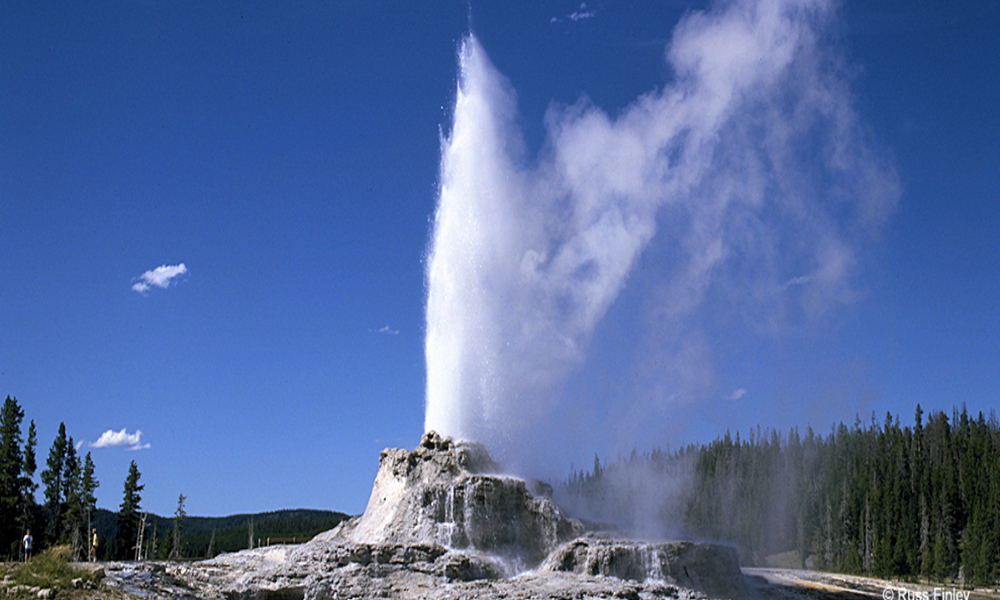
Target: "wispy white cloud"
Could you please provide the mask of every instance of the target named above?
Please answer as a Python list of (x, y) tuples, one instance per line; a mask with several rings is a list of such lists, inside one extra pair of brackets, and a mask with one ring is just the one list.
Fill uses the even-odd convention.
[(147, 271), (134, 279), (135, 283), (132, 286), (132, 290), (143, 294), (148, 291), (151, 287), (167, 288), (173, 279), (188, 272), (184, 262), (177, 265), (162, 265), (152, 270)]
[(733, 391), (725, 397), (728, 400), (733, 400), (733, 401), (741, 399), (742, 397), (746, 395), (747, 391), (745, 388), (740, 388)]
[(94, 442), (89, 445), (93, 448), (122, 447), (132, 451), (150, 448), (150, 443), (142, 443), (141, 438), (142, 434), (141, 430), (136, 430), (135, 433), (130, 433), (124, 428), (119, 431), (107, 430)]
[(586, 3), (581, 3), (580, 7), (572, 13), (563, 17), (552, 17), (549, 23), (557, 23), (567, 19), (576, 22), (594, 17), (596, 15), (596, 11), (587, 8)]
[(401, 331), (393, 329), (388, 325), (386, 325), (381, 328), (377, 330), (378, 333), (388, 335), (398, 335)]

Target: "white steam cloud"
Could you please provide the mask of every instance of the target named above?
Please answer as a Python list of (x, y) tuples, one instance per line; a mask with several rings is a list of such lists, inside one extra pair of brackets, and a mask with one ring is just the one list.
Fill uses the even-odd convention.
[[(765, 328), (789, 313), (813, 319), (857, 297), (849, 281), (858, 261), (858, 250), (893, 210), (900, 192), (894, 170), (871, 148), (856, 116), (840, 62), (825, 40), (835, 4), (828, 0), (738, 0), (722, 2), (707, 12), (689, 13), (676, 27), (665, 57), (676, 76), (668, 86), (642, 96), (615, 118), (583, 99), (571, 107), (552, 106), (546, 116), (547, 142), (537, 157), (528, 157), (517, 123), (516, 95), (510, 83), (494, 68), (477, 39), (470, 34), (459, 51), (460, 77), (451, 133), (442, 142), (440, 192), (428, 264), (426, 429), (486, 443), (499, 458), (515, 468), (532, 450), (523, 435), (539, 422), (550, 422), (569, 374), (583, 362), (595, 327), (617, 298), (639, 256), (654, 240), (673, 249), (658, 299), (660, 320), (677, 330), (712, 296), (736, 306)], [(696, 364), (712, 346), (698, 333), (672, 342), (678, 349), (677, 384), (706, 385), (712, 374)]]

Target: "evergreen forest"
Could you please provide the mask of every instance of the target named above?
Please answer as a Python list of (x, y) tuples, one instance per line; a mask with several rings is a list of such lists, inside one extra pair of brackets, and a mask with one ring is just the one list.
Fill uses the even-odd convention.
[(797, 566), (887, 578), (956, 580), (979, 586), (1000, 582), (1000, 428), (995, 414), (970, 416), (964, 408), (925, 414), (917, 404), (912, 427), (889, 415), (880, 423), (873, 414), (869, 423), (837, 424), (825, 437), (808, 428), (802, 436), (796, 428), (784, 435), (774, 430), (751, 429), (745, 436), (727, 434), (706, 445), (632, 455), (604, 467), (595, 455), (594, 470), (575, 472), (556, 489), (557, 500), (575, 515), (598, 522), (614, 523), (641, 534), (721, 541), (737, 545), (744, 565), (771, 566), (778, 557)]

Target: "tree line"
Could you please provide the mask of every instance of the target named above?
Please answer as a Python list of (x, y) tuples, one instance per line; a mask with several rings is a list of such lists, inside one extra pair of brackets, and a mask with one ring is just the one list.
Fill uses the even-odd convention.
[[(29, 423), (26, 439), (22, 433), (25, 414), (15, 398), (8, 396), (0, 413), (0, 560), (19, 557), (22, 536), (30, 529), (36, 550), (63, 544), (70, 545), (73, 560), (81, 560), (88, 554), (94, 529), (98, 535), (97, 558), (102, 560), (171, 559), (212, 556), (218, 553), (236, 551), (272, 539), (277, 542), (306, 541), (318, 533), (332, 528), (349, 515), (332, 511), (294, 510), (219, 518), (188, 517), (185, 509), (186, 495), (180, 494), (175, 514), (169, 519), (150, 514), (141, 508), (143, 485), (136, 461), (131, 461), (124, 483), (122, 501), (117, 512), (97, 508), (95, 467), (89, 452), (81, 459), (73, 439), (62, 422), (39, 477), (43, 486), (43, 501), (40, 505), (35, 497), (39, 487), (34, 481), (37, 470), (37, 431), (33, 420)], [(254, 532), (253, 517), (258, 520)]]
[(727, 434), (706, 445), (691, 445), (674, 452), (658, 450), (629, 456), (604, 467), (596, 457), (593, 471), (576, 471), (557, 489), (558, 497), (573, 512), (590, 519), (613, 521), (637, 530), (654, 523), (653, 535), (673, 535), (735, 543), (746, 564), (765, 565), (776, 555), (790, 557), (801, 566), (888, 578), (959, 580), (976, 585), (992, 585), (1000, 580), (1000, 428), (995, 414), (970, 416), (964, 408), (927, 414), (917, 405), (912, 427), (888, 414), (880, 424), (874, 414), (868, 424), (857, 418), (852, 427), (840, 422), (824, 437), (807, 428), (803, 436), (794, 428), (784, 435), (775, 430), (756, 428), (744, 436)]
[[(39, 476), (43, 487), (43, 501), (40, 505), (35, 497), (38, 487), (34, 479), (37, 469), (37, 432), (34, 420), (29, 422), (26, 440), (21, 432), (25, 414), (15, 398), (8, 395), (0, 412), (0, 556), (10, 558), (20, 556), (22, 535), (31, 530), (35, 549), (62, 544), (70, 545), (72, 558), (79, 561), (88, 553), (92, 540), (91, 532), (97, 511), (95, 493), (100, 484), (95, 475), (95, 466), (89, 452), (81, 459), (72, 436), (67, 435), (65, 424), (61, 423)], [(115, 531), (99, 545), (103, 558), (127, 558), (132, 538), (139, 527), (140, 493), (143, 487), (137, 465), (132, 460), (125, 483), (122, 505), (117, 515)]]
[[(323, 510), (291, 509), (257, 514), (242, 514), (223, 517), (187, 517), (184, 521), (183, 555), (190, 557), (210, 557), (225, 552), (233, 552), (247, 549), (250, 545), (251, 526), (255, 545), (282, 543), (301, 543), (310, 539), (318, 533), (332, 529), (349, 516), (343, 513)], [(156, 522), (162, 530), (159, 536), (173, 534), (171, 520), (160, 519)]]

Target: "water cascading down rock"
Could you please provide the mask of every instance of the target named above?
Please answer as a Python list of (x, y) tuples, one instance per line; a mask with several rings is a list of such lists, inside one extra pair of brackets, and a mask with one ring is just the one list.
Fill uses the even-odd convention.
[(565, 517), (550, 499), (533, 495), (523, 480), (498, 474), (501, 470), (480, 444), (443, 438), (434, 431), (423, 435), (420, 446), (416, 450), (386, 449), (381, 453), (379, 469), (366, 510), (359, 519), (346, 522), (328, 534), (331, 539), (341, 537), (357, 543), (403, 545), (439, 544), (447, 548), (470, 549), (503, 558), (522, 568), (535, 566), (560, 544), (578, 537), (583, 531), (580, 523)]

